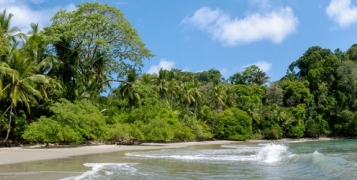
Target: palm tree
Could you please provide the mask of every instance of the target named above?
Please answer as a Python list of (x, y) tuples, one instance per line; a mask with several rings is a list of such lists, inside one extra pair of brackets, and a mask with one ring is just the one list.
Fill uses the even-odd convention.
[(40, 56), (44, 53), (40, 52), (41, 44), (41, 38), (39, 34), (39, 28), (38, 23), (36, 24), (33, 23), (29, 26), (31, 26), (32, 30), (27, 33), (30, 35), (27, 39), (25, 46), (24, 44), (24, 49), (29, 57), (31, 57), (34, 62), (39, 63), (40, 59)]
[(174, 96), (177, 95), (179, 89), (179, 85), (178, 81), (175, 80), (177, 79), (173, 79), (167, 83), (167, 90), (169, 94), (170, 98), (170, 108), (172, 111), (173, 107), (173, 104)]
[(9, 105), (5, 112), (9, 114), (8, 128), (6, 136), (4, 140), (5, 144), (7, 142), (11, 130), (12, 118), (14, 117), (18, 103), (21, 102), (26, 108), (29, 114), (30, 112), (30, 103), (34, 103), (37, 102), (37, 99), (42, 99), (47, 96), (44, 86), (48, 85), (52, 80), (52, 79), (44, 75), (38, 73), (39, 69), (38, 64), (23, 55), (20, 50), (14, 49), (7, 55), (6, 61), (0, 62), (0, 72), (3, 82), (5, 86), (2, 91), (9, 101)]
[(235, 91), (235, 87), (231, 85), (227, 85), (225, 89), (225, 97), (224, 102), (227, 107), (233, 107), (235, 105), (235, 101), (237, 97), (237, 95)]
[(165, 70), (161, 68), (160, 69), (158, 73), (158, 77), (157, 80), (158, 90), (159, 96), (161, 100), (164, 100), (167, 90), (167, 80), (168, 72)]
[(259, 125), (262, 119), (263, 120), (264, 118), (263, 114), (267, 115), (267, 113), (262, 113), (267, 109), (263, 107), (263, 104), (259, 103), (250, 103), (247, 105), (248, 107), (246, 111), (252, 118), (257, 126), (258, 125)]
[[(63, 87), (64, 95), (63, 93), (64, 98), (69, 99), (67, 100), (73, 101), (77, 99), (81, 92), (80, 88), (85, 85), (83, 74), (80, 73), (78, 69), (83, 67), (79, 65), (79, 53), (71, 43), (71, 40), (65, 39), (61, 39), (61, 40), (53, 44), (54, 53), (57, 58), (58, 62), (49, 70), (47, 74), (52, 77), (55, 77), (60, 80), (61, 84)], [(82, 84), (79, 83), (82, 82)]]
[(17, 40), (16, 39), (18, 38), (23, 40), (26, 39), (26, 38), (25, 34), (21, 33), (19, 28), (15, 27), (11, 27), (11, 20), (13, 16), (13, 14), (7, 14), (6, 9), (1, 13), (0, 14), (0, 33), (7, 38), (8, 42), (13, 45), (14, 44), (15, 44)]
[(209, 91), (210, 102), (211, 102), (215, 110), (214, 117), (214, 119), (212, 123), (212, 134), (213, 134), (215, 126), (216, 120), (216, 113), (225, 105), (224, 100), (226, 96), (225, 92), (225, 88), (223, 85), (219, 84), (214, 84)]
[(188, 83), (189, 82), (184, 82), (181, 87), (183, 95), (182, 98), (182, 100), (186, 107), (186, 114), (188, 114), (189, 107), (191, 103), (195, 101), (193, 94), (193, 91), (192, 84)]
[(12, 48), (8, 42), (5, 36), (2, 36), (0, 33), (0, 62), (6, 60), (4, 59), (8, 56), (7, 55), (11, 49)]
[(28, 58), (35, 63), (38, 64), (39, 72), (39, 73), (46, 74), (55, 66), (58, 66), (59, 62), (57, 58), (53, 55), (51, 54), (45, 53), (46, 46), (42, 41), (42, 39), (39, 33), (39, 28), (38, 23), (32, 23), (31, 26), (32, 29), (28, 32), (28, 36), (29, 35), (26, 39), (26, 41), (21, 48), (21, 53), (27, 58)]
[(193, 87), (192, 91), (194, 99), (195, 105), (195, 115), (197, 119), (197, 116), (198, 104), (201, 100), (202, 102), (203, 95), (200, 89), (199, 88), (199, 83), (197, 78), (193, 78)]
[(260, 70), (257, 71), (253, 73), (251, 79), (250, 77), (250, 81), (257, 84), (261, 86), (262, 85), (268, 82), (269, 82), (270, 77), (266, 76), (266, 73)]
[(143, 74), (140, 78), (139, 80), (142, 84), (150, 86), (152, 85), (154, 80), (155, 76), (150, 74)]
[(200, 101), (202, 101), (203, 96), (202, 93), (198, 88), (199, 87), (194, 87), (192, 90), (193, 95), (195, 104), (195, 115), (197, 118), (198, 105)]
[(127, 98), (130, 108), (133, 109), (135, 105), (139, 102), (140, 102), (141, 98), (140, 94), (137, 91), (135, 86), (137, 81), (138, 76), (134, 69), (130, 69), (127, 74), (127, 83), (122, 83), (118, 88), (119, 93), (122, 98)]
[(77, 85), (80, 89), (80, 94), (79, 98), (94, 97), (98, 97), (101, 93), (106, 91), (106, 90), (111, 88), (110, 81), (123, 82), (119, 80), (113, 80), (111, 76), (107, 72), (108, 67), (107, 66), (106, 61), (107, 61), (105, 56), (103, 52), (98, 51), (95, 55), (97, 60), (93, 62), (90, 66), (91, 67), (82, 67), (80, 68), (85, 68), (87, 70), (82, 70), (82, 73), (78, 74), (77, 79)]

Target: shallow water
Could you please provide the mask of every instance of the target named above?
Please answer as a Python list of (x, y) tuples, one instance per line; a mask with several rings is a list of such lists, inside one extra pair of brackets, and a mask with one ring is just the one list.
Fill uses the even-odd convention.
[(93, 180), (116, 179), (357, 179), (357, 140), (335, 140), (333, 141), (283, 142), (269, 143), (258, 143), (238, 142), (233, 144), (221, 145), (199, 146), (177, 149), (173, 149), (127, 152), (120, 152), (76, 157), (57, 160), (43, 161), (0, 166), (0, 179), (59, 179), (72, 180), (89, 179)]

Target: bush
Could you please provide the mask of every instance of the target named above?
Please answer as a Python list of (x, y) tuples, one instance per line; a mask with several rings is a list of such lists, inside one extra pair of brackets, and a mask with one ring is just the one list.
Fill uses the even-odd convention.
[(288, 131), (287, 136), (290, 137), (299, 138), (303, 137), (305, 129), (305, 127), (302, 122), (298, 121), (299, 122), (295, 122), (297, 123), (291, 127), (290, 128)]
[(72, 103), (61, 98), (60, 102), (56, 103), (50, 108), (54, 115), (49, 118), (41, 117), (38, 122), (35, 122), (26, 127), (23, 138), (30, 141), (57, 142), (77, 142), (85, 140), (96, 140), (104, 138), (107, 136), (107, 127), (105, 118), (98, 108), (89, 102), (78, 102)]
[(314, 119), (310, 118), (306, 121), (305, 125), (306, 133), (308, 136), (315, 137), (319, 137), (322, 135), (327, 135), (330, 133), (327, 121), (323, 120), (321, 115), (319, 115)]
[(136, 121), (134, 122), (138, 127), (144, 135), (146, 141), (169, 141), (173, 140), (177, 141), (194, 140), (196, 137), (192, 130), (188, 127), (183, 125), (178, 119), (178, 116), (172, 111), (168, 109), (162, 109), (157, 112), (150, 112), (148, 116), (144, 116), (148, 109), (144, 108), (138, 108), (135, 112), (130, 118), (136, 117)]
[(36, 142), (43, 142), (47, 143), (54, 142), (78, 142), (82, 140), (82, 136), (78, 133), (74, 132), (75, 131), (68, 126), (67, 125), (63, 127), (62, 126), (62, 125), (56, 121), (53, 120), (45, 117), (41, 117), (37, 122), (32, 123), (26, 127), (26, 130), (25, 130), (23, 135), (22, 136), (23, 138), (29, 141)]
[(217, 116), (217, 126), (215, 130), (216, 137), (220, 139), (241, 140), (249, 139), (252, 135), (252, 118), (244, 111), (237, 108), (230, 108), (220, 112)]
[(270, 128), (265, 128), (264, 131), (264, 137), (267, 139), (278, 139), (282, 138), (283, 132), (282, 128), (277, 124), (274, 123)]
[(111, 125), (109, 128), (108, 135), (108, 139), (117, 141), (126, 140), (124, 141), (135, 139), (141, 141), (145, 140), (144, 137), (143, 133), (133, 124), (114, 124), (116, 125)]
[(147, 124), (142, 124), (140, 127), (141, 131), (144, 133), (146, 141), (164, 141), (173, 140), (175, 134), (174, 131), (166, 121), (166, 120), (158, 118), (157, 118), (150, 120), (151, 121)]

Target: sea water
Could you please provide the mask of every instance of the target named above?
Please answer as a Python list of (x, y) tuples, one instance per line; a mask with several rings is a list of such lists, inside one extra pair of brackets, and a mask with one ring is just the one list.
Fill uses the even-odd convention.
[[(325, 179), (340, 179), (342, 180), (357, 179), (357, 140), (336, 140), (332, 141), (313, 141), (291, 142), (275, 142), (257, 143), (239, 142), (231, 144), (203, 146), (197, 146), (185, 148), (129, 152), (124, 152), (112, 153), (82, 157), (78, 157), (73, 159), (84, 171), (75, 171), (71, 172), (55, 170), (49, 171), (34, 170), (27, 172), (0, 172), (0, 178), (15, 179), (26, 179), (30, 177), (38, 179), (48, 179), (53, 174), (53, 179), (76, 180), (89, 179), (87, 180), (128, 179), (178, 179), (182, 180), (191, 179)], [(68, 172), (63, 174), (60, 176), (61, 172)], [(35, 176), (30, 173), (37, 173)], [(72, 161), (66, 160), (67, 163)]]

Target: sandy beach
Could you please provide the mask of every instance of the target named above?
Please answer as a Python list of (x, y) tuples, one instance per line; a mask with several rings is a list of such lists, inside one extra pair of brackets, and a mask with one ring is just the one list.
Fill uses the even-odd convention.
[[(74, 156), (78, 156), (85, 155), (106, 153), (124, 151), (130, 151), (147, 150), (158, 149), (181, 148), (187, 147), (189, 146), (222, 144), (237, 143), (237, 141), (220, 141), (210, 141), (190, 142), (168, 143), (144, 143), (140, 145), (96, 145), (84, 146), (65, 148), (38, 148), (20, 147), (4, 148), (0, 148), (0, 165), (28, 162), (34, 161), (55, 159), (66, 158)], [(319, 141), (330, 140), (337, 140), (342, 138), (304, 138), (300, 139), (290, 139), (268, 140), (248, 140), (244, 142), (263, 142), (261, 143), (272, 142), (280, 143), (289, 142)]]
[(201, 142), (191, 142), (169, 143), (144, 143), (140, 145), (100, 145), (84, 146), (69, 148), (32, 148), (22, 147), (4, 148), (0, 148), (0, 165), (19, 163), (26, 162), (34, 161), (55, 159), (66, 158), (74, 156), (78, 156), (85, 155), (106, 153), (122, 151), (131, 151), (144, 150), (159, 149), (178, 148), (182, 148), (190, 146), (203, 145), (226, 144), (232, 143), (236, 141), (203, 141)]

